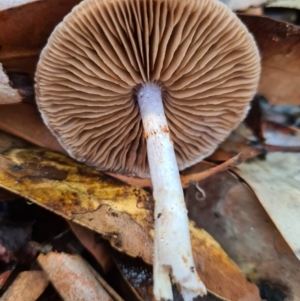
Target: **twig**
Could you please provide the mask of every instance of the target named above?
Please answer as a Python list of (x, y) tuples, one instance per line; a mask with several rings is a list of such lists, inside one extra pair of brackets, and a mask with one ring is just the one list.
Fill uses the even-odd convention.
[(300, 146), (286, 146), (274, 145), (264, 144), (260, 144), (256, 146), (253, 146), (255, 149), (260, 150), (260, 151), (265, 153), (272, 152), (284, 152), (299, 153), (300, 151)]
[(150, 178), (141, 178), (129, 177), (119, 174), (112, 173), (110, 172), (106, 172), (106, 174), (107, 174), (130, 185), (131, 185), (143, 188), (144, 187), (152, 187), (152, 183)]
[(198, 182), (211, 176), (217, 173), (233, 168), (247, 160), (256, 156), (262, 152), (259, 150), (255, 150), (245, 153), (240, 153), (226, 161), (221, 164), (204, 171), (197, 173), (190, 174), (185, 175), (181, 175), (181, 180), (183, 188), (184, 188), (188, 187), (191, 182)]
[[(262, 149), (255, 149), (246, 152), (242, 152), (235, 156), (229, 159), (221, 164), (204, 171), (197, 173), (189, 174), (180, 176), (182, 185), (183, 188), (187, 188), (191, 182), (196, 182), (200, 181), (217, 173), (233, 168), (242, 163), (248, 159), (255, 157), (259, 154), (262, 153)], [(152, 187), (151, 179), (146, 179), (132, 178), (121, 175), (110, 173), (106, 173), (116, 178), (123, 181), (130, 185), (134, 185), (140, 187)]]

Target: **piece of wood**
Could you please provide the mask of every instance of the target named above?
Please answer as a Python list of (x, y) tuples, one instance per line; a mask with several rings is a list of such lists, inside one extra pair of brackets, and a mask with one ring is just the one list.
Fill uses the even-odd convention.
[(73, 255), (62, 253), (51, 252), (46, 255), (41, 254), (38, 258), (39, 263), (47, 274), (53, 285), (62, 297), (64, 301), (80, 301), (85, 300), (96, 301), (113, 301), (113, 300), (104, 289), (91, 272), (90, 270), (83, 260), (77, 255)]
[(25, 271), (20, 273), (15, 280), (2, 297), (0, 301), (36, 301), (46, 288), (49, 282), (48, 278), (43, 271)]

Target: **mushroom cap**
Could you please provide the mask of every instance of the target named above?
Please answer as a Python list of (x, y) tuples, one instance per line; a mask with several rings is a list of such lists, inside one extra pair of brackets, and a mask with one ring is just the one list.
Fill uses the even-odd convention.
[(213, 152), (216, 148), (243, 119), (249, 107), (249, 103), (255, 93), (260, 73), (260, 59), (254, 40), (245, 27), (234, 14), (223, 4), (214, 0), (86, 0), (75, 7), (55, 29), (41, 55), (36, 74), (36, 87), (37, 103), (44, 121), (63, 146), (73, 158), (102, 170), (141, 176), (149, 176), (146, 140), (143, 134), (143, 127), (137, 100), (137, 91), (146, 82), (157, 83), (161, 88), (164, 107), (178, 164), (180, 170), (198, 162)]

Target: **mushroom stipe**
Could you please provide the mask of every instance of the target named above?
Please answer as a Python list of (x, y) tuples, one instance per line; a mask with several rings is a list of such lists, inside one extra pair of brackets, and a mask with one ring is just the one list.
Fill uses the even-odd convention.
[(145, 134), (147, 138), (147, 149), (148, 159), (153, 187), (153, 194), (155, 201), (155, 207), (154, 214), (155, 218), (154, 245), (154, 268), (153, 272), (154, 280), (154, 294), (157, 299), (162, 298), (166, 300), (173, 299), (172, 293), (172, 289), (169, 276), (171, 274), (175, 282), (179, 284), (184, 300), (191, 300), (196, 296), (206, 294), (206, 289), (196, 273), (191, 248), (187, 212), (177, 164), (172, 141), (170, 135), (167, 120), (165, 116), (160, 87), (154, 84), (145, 84), (138, 93), (138, 102), (143, 123)]
[(44, 121), (70, 155), (77, 160), (102, 170), (142, 176), (151, 175), (155, 205), (154, 274), (154, 294), (156, 299), (172, 299), (171, 279), (178, 285), (185, 301), (191, 301), (195, 296), (206, 294), (206, 289), (195, 271), (190, 242), (187, 213), (180, 181), (179, 171), (200, 161), (211, 153), (242, 120), (247, 112), (258, 83), (260, 69), (258, 52), (253, 39), (245, 27), (227, 7), (215, 0), (84, 0), (56, 27), (41, 55), (36, 74), (36, 89), (37, 103)]

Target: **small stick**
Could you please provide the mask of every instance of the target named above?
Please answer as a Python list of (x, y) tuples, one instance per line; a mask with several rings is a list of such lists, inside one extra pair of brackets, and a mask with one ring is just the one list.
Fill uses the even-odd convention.
[(262, 152), (259, 150), (252, 150), (254, 151), (246, 152), (242, 152), (233, 157), (219, 165), (218, 165), (207, 170), (202, 172), (184, 175), (181, 175), (181, 180), (182, 186), (183, 188), (187, 188), (191, 182), (198, 182), (211, 176), (217, 173), (233, 168), (247, 160), (256, 156)]
[(104, 172), (107, 174), (110, 176), (111, 176), (126, 183), (129, 185), (131, 185), (143, 188), (144, 187), (148, 187), (152, 188), (152, 182), (150, 178), (139, 178), (131, 177), (119, 174), (117, 174), (109, 172)]
[(300, 153), (300, 146), (282, 146), (278, 145), (260, 144), (262, 145), (253, 146), (255, 149), (260, 150), (260, 151), (265, 153), (272, 152), (285, 152), (296, 153)]
[[(258, 149), (256, 150), (255, 149), (246, 152), (242, 152), (231, 158), (221, 164), (204, 171), (198, 173), (183, 175), (180, 176), (181, 183), (183, 188), (187, 188), (191, 182), (196, 182), (200, 181), (217, 173), (233, 168), (247, 160), (254, 157), (263, 152), (263, 149)], [(123, 181), (130, 185), (134, 185), (140, 187), (152, 187), (151, 179), (147, 178), (143, 179), (137, 178), (132, 178), (117, 174), (111, 173), (106, 173), (113, 177)]]
[[(196, 182), (200, 181), (217, 173), (233, 168), (247, 160), (256, 156), (263, 153), (274, 152), (290, 152), (294, 153), (300, 152), (300, 147), (298, 146), (293, 147), (280, 146), (264, 144), (260, 144), (256, 146), (251, 146), (252, 150), (248, 145), (248, 150), (241, 152), (235, 156), (229, 159), (221, 164), (204, 171), (198, 173), (183, 175), (180, 176), (181, 182), (183, 188), (187, 188), (191, 182)], [(144, 179), (128, 177), (112, 173), (106, 173), (113, 177), (123, 181), (130, 185), (141, 187), (152, 187), (151, 179), (147, 178)]]
[[(227, 170), (233, 168), (247, 160), (253, 158), (262, 153), (266, 149), (262, 148), (263, 149), (254, 149), (250, 151), (245, 152), (241, 152), (235, 156), (229, 159), (221, 164), (211, 168), (207, 170), (192, 174), (180, 175), (181, 184), (183, 188), (187, 188), (191, 182), (198, 182), (207, 178), (219, 172)], [(133, 178), (108, 172), (107, 174), (119, 180), (126, 182), (127, 184), (137, 186), (142, 188), (145, 187), (152, 187), (151, 179), (147, 179)]]

